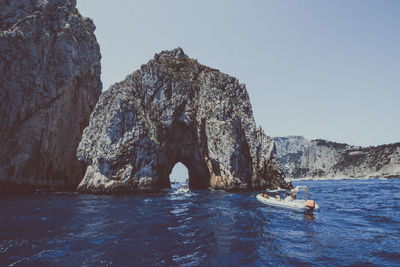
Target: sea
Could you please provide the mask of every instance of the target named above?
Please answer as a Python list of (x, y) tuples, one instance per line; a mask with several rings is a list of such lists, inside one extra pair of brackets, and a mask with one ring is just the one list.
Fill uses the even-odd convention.
[(100, 195), (89, 195), (67, 192), (41, 193), (13, 196), (0, 196), (0, 266), (400, 266), (400, 179), (369, 179), (358, 180), (294, 181), (293, 185), (305, 185), (309, 187), (309, 197), (319, 203), (320, 211), (310, 214), (266, 206), (256, 200), (257, 192), (232, 193), (223, 191), (203, 190), (180, 194), (170, 191), (154, 194)]

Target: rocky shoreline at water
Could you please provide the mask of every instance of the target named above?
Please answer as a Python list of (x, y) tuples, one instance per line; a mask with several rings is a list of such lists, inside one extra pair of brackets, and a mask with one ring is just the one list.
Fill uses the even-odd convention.
[(319, 139), (310, 141), (301, 136), (290, 136), (286, 137), (274, 137), (276, 148), (276, 155), (283, 167), (286, 176), (292, 179), (300, 178), (315, 179), (351, 179), (358, 178), (362, 179), (373, 178), (393, 178), (400, 177), (400, 143), (366, 147), (355, 146), (328, 141)]
[(286, 178), (286, 181), (290, 182), (301, 181), (333, 181), (352, 180), (362, 180), (379, 179), (383, 180), (392, 179), (400, 179), (400, 176), (390, 176), (388, 177), (356, 177), (358, 178), (350, 177), (328, 177), (330, 178), (324, 177), (313, 177), (293, 178)]
[(94, 34), (95, 26), (92, 20), (81, 16), (76, 8), (76, 0), (63, 1), (55, 0), (43, 1), (15, 0), (1, 2), (0, 7), (0, 127), (0, 192), (27, 191), (43, 188), (75, 188), (82, 178), (86, 166), (76, 158), (76, 150), (84, 128), (87, 126), (90, 113), (94, 107), (102, 90), (100, 61), (101, 57), (99, 45)]
[(0, 193), (71, 190), (87, 193), (156, 192), (170, 186), (169, 175), (176, 162), (182, 162), (189, 170), (189, 185), (193, 188), (208, 188), (238, 191), (283, 188), (290, 188), (292, 184), (285, 177), (339, 178), (388, 177), (400, 176), (400, 143), (364, 148), (320, 140), (309, 141), (301, 137), (270, 138), (261, 128), (256, 126), (249, 97), (245, 86), (235, 78), (198, 62), (185, 54), (181, 48), (158, 53), (145, 65), (102, 93), (100, 51), (94, 32), (95, 26), (91, 19), (83, 17), (76, 8), (76, 0), (52, 0), (42, 1), (16, 0), (0, 3), (0, 130)]
[(100, 78), (100, 49), (94, 34), (95, 26), (91, 19), (80, 16), (74, 0), (61, 1), (57, 0), (39, 1), (17, 0), (1, 2), (0, 17), (0, 54), (1, 84), (0, 99), (0, 193), (23, 191), (71, 189), (78, 187), (79, 192), (106, 193), (129, 192), (153, 192), (169, 186), (169, 175), (174, 164), (179, 161), (186, 165), (189, 171), (189, 184), (194, 188), (208, 188), (231, 190), (250, 190), (291, 186), (284, 181), (284, 174), (274, 154), (274, 141), (260, 129), (256, 127), (249, 98), (245, 86), (239, 83), (235, 78), (203, 65), (185, 55), (182, 49), (161, 52), (139, 70), (128, 76), (126, 80), (112, 86), (100, 96), (102, 89)]
[(260, 129), (256, 127), (248, 94), (244, 85), (239, 83), (236, 79), (217, 70), (201, 64), (186, 55), (180, 47), (170, 51), (162, 51), (138, 70), (127, 76), (125, 80), (115, 84), (102, 94), (91, 116), (89, 125), (85, 130), (77, 152), (78, 158), (88, 164), (85, 176), (77, 189), (81, 192), (154, 192), (170, 186), (169, 175), (177, 162), (182, 162), (189, 170), (189, 186), (199, 189), (204, 188), (222, 189), (232, 191), (255, 190), (269, 188), (289, 188), (290, 184), (284, 182), (284, 175), (278, 162), (274, 156), (274, 141)]

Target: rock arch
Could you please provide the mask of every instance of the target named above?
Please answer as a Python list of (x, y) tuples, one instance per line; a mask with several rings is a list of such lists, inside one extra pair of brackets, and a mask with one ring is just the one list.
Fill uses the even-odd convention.
[(167, 140), (164, 145), (164, 153), (160, 154), (159, 164), (157, 168), (160, 181), (160, 188), (168, 187), (169, 183), (169, 176), (176, 163), (180, 162), (188, 168), (189, 180), (189, 186), (200, 189), (203, 188), (208, 188), (210, 184), (209, 173), (207, 166), (203, 160), (201, 160), (204, 156), (201, 147), (195, 137), (195, 133), (192, 132), (190, 128), (180, 123), (176, 123), (168, 130), (171, 132), (166, 135)]
[(103, 93), (91, 116), (89, 125), (85, 130), (77, 152), (78, 158), (89, 164), (84, 178), (78, 188), (82, 192), (156, 191), (169, 186), (169, 175), (175, 163), (179, 161), (188, 166), (190, 186), (197, 188), (211, 187), (216, 189), (239, 190), (284, 187), (291, 186), (284, 181), (284, 175), (279, 164), (274, 156), (274, 143), (260, 128), (256, 128), (248, 95), (245, 86), (232, 77), (201, 64), (185, 55), (182, 49), (178, 48), (171, 51), (164, 51), (158, 54), (139, 70), (126, 77), (124, 81), (112, 85), (109, 90)]

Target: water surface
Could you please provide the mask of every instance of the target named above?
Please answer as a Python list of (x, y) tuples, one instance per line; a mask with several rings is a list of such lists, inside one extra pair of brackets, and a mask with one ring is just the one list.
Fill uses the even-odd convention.
[(311, 215), (264, 206), (255, 199), (256, 193), (234, 193), (207, 190), (178, 195), (171, 193), (140, 195), (83, 195), (72, 193), (41, 193), (34, 195), (12, 196), (0, 196), (0, 265), (23, 266), (39, 265), (44, 266), (179, 266), (252, 266), (301, 265), (314, 266), (329, 265), (342, 266), (355, 265), (400, 266), (400, 179), (371, 179), (369, 180), (311, 181), (294, 182), (294, 185), (308, 185), (310, 190), (310, 197), (320, 205), (321, 210)]

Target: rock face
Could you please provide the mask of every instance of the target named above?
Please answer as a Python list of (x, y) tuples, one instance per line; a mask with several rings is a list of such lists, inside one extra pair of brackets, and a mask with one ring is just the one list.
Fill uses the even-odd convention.
[(299, 136), (289, 136), (287, 137), (274, 137), (273, 140), (275, 141), (276, 149), (276, 156), (283, 167), (284, 173), (289, 177), (293, 177), (293, 170), (297, 169), (296, 165), (298, 161), (307, 149), (310, 143), (308, 140), (303, 137)]
[(45, 188), (56, 187), (71, 188), (77, 185), (83, 176), (86, 167), (76, 157), (76, 149), (91, 112), (101, 92), (102, 86), (100, 79), (100, 50), (94, 34), (95, 27), (91, 19), (82, 17), (75, 7), (76, 1), (46, 0), (37, 1), (25, 0), (1, 0), (0, 5), (0, 146), (0, 191), (22, 188)]
[(236, 190), (285, 187), (291, 186), (284, 181), (284, 175), (279, 164), (273, 155), (274, 151), (274, 142), (261, 129), (256, 127), (249, 98), (245, 87), (234, 78), (201, 64), (185, 55), (181, 48), (170, 51), (164, 51), (158, 54), (139, 70), (126, 77), (124, 81), (115, 84), (102, 94), (91, 116), (89, 125), (85, 130), (77, 151), (78, 158), (89, 164), (84, 178), (77, 189), (83, 192), (135, 192), (156, 191), (170, 186), (169, 176), (175, 164), (181, 161), (189, 170), (189, 185), (193, 188), (203, 188), (210, 187), (218, 189)]
[(400, 143), (370, 147), (362, 147), (343, 144), (322, 140), (315, 140), (309, 141), (303, 137), (299, 136), (291, 136), (287, 137), (274, 137), (277, 151), (277, 156), (284, 168), (284, 171), (287, 176), (293, 178), (309, 177), (338, 178), (359, 178), (382, 177), (400, 177)]

